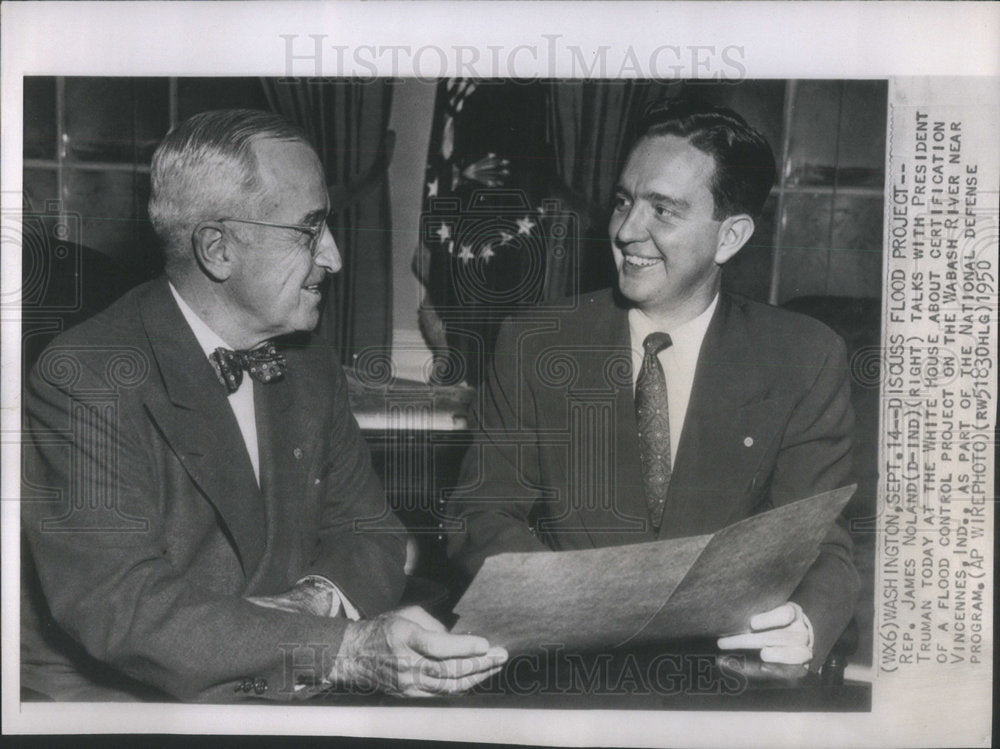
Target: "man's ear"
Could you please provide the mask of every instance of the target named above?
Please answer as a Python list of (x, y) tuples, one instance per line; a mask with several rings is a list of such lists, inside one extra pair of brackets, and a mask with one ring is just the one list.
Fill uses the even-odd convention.
[(717, 248), (714, 260), (717, 264), (722, 265), (734, 256), (743, 247), (753, 234), (755, 227), (754, 221), (748, 214), (737, 214), (723, 219), (718, 232)]
[(192, 238), (193, 249), (197, 260), (202, 269), (214, 280), (221, 281), (228, 279), (232, 272), (232, 250), (225, 238), (225, 234), (220, 223), (213, 221), (203, 221), (198, 224), (193, 231)]

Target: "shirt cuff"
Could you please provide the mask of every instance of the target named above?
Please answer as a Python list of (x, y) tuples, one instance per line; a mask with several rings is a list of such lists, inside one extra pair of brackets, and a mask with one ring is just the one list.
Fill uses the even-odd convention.
[(297, 581), (296, 585), (308, 582), (323, 586), (333, 594), (329, 610), (326, 615), (330, 617), (340, 616), (342, 611), (344, 616), (351, 620), (356, 621), (361, 618), (360, 613), (356, 607), (350, 602), (337, 585), (324, 576), (312, 574), (314, 575), (308, 575)]
[(801, 608), (799, 607), (800, 614), (807, 631), (807, 646), (812, 653), (815, 643), (815, 636), (813, 626), (809, 618)]

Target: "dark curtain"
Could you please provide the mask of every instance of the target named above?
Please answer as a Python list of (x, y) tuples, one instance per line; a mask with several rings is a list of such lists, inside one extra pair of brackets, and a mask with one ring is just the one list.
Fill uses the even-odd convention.
[(349, 364), (362, 350), (371, 347), (389, 348), (392, 334), (392, 287), (391, 220), (387, 174), (394, 144), (394, 134), (388, 129), (394, 85), (391, 80), (361, 81), (350, 80), (314, 81), (306, 79), (262, 79), (270, 107), (305, 129), (320, 154), (329, 184), (331, 204), (330, 226), (344, 261), (344, 270), (332, 277), (318, 333), (340, 351), (342, 363)]
[(674, 95), (680, 90), (681, 82), (660, 83), (643, 81), (559, 81), (551, 83), (547, 104), (548, 129), (555, 157), (555, 169), (560, 181), (558, 197), (575, 211), (581, 226), (578, 252), (551, 253), (547, 267), (546, 295), (548, 299), (611, 285), (615, 277), (607, 233), (611, 196), (624, 153), (634, 136), (633, 127), (646, 105), (652, 101)]

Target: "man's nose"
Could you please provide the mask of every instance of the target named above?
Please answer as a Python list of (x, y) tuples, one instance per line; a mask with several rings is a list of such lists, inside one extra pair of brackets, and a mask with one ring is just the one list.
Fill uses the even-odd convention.
[[(647, 237), (647, 231), (640, 207), (633, 205), (623, 219), (614, 232), (612, 237), (619, 246), (633, 243), (641, 241)], [(614, 222), (611, 227), (614, 229)]]
[(332, 234), (327, 226), (324, 225), (314, 262), (325, 270), (330, 273), (337, 273), (342, 267), (343, 263), (341, 255)]

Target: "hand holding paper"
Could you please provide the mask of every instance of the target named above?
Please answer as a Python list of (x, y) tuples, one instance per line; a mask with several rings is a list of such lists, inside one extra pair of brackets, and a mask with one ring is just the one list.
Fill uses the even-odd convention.
[(763, 662), (793, 665), (806, 665), (812, 660), (813, 631), (811, 624), (799, 605), (793, 602), (789, 602), (769, 611), (753, 616), (750, 620), (751, 632), (719, 638), (717, 645), (721, 649), (733, 649), (760, 650), (760, 657)]
[(781, 506), (740, 521), (713, 534), (621, 546), (554, 552), (503, 553), (488, 558), (454, 610), (459, 616), (453, 632), (481, 634), (512, 652), (528, 652), (547, 642), (560, 642), (567, 648), (587, 649), (630, 646), (745, 631), (719, 641), (720, 647), (758, 649), (770, 669), (776, 664), (793, 664), (796, 671), (813, 658), (812, 627), (797, 604), (785, 603), (819, 553), (820, 543), (854, 491), (853, 485)]

